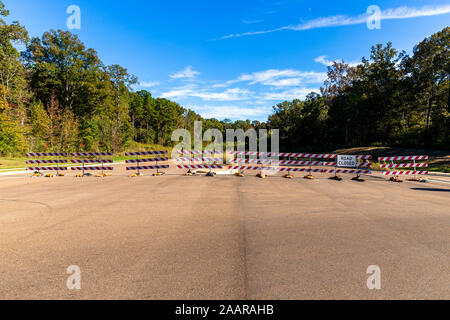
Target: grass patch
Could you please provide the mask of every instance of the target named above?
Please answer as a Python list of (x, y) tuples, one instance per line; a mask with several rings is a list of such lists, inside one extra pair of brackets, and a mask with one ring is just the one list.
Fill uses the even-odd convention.
[(435, 172), (450, 173), (450, 167), (448, 166), (442, 165), (444, 166), (433, 166), (428, 168), (428, 171)]
[(28, 160), (25, 158), (18, 158), (6, 157), (4, 158), (0, 158), (0, 170), (7, 169), (23, 168), (26, 167), (26, 163), (24, 163)]

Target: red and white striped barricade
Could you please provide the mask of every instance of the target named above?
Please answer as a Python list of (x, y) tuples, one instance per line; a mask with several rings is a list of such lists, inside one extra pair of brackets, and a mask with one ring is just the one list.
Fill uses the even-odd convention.
[(299, 153), (286, 153), (264, 152), (247, 152), (233, 151), (229, 154), (234, 155), (243, 158), (247, 156), (258, 157), (267, 157), (290, 158), (308, 158), (312, 160), (313, 159), (336, 159), (337, 155), (331, 154), (321, 154)]
[[(28, 167), (27, 170), (36, 172), (36, 173), (40, 174), (40, 171), (57, 171), (57, 175), (60, 175), (59, 171), (65, 171), (68, 169), (65, 167), (60, 167), (60, 164), (67, 164), (69, 160), (61, 159), (59, 157), (67, 157), (67, 153), (27, 153), (26, 156), (29, 157), (34, 157), (38, 159), (34, 160), (30, 160), (26, 161), (26, 164), (33, 164), (40, 165), (37, 167)], [(45, 160), (39, 159), (42, 157), (56, 157), (56, 160)], [(50, 166), (52, 167), (44, 166), (46, 167), (39, 166), (43, 164), (56, 164), (56, 166)]]
[(223, 169), (223, 166), (221, 165), (178, 165), (176, 166), (180, 169), (190, 169), (188, 170), (197, 169)]
[(192, 156), (216, 156), (223, 155), (223, 152), (221, 151), (216, 151), (198, 150), (179, 150), (178, 153), (179, 155)]
[(315, 173), (319, 173), (323, 172), (323, 169), (298, 168), (280, 167), (274, 167), (254, 166), (236, 165), (233, 165), (229, 166), (230, 171), (231, 170), (245, 171), (249, 170), (254, 171), (267, 171), (274, 170), (282, 172), (302, 172)]
[[(283, 172), (306, 172), (310, 173), (317, 172), (322, 172), (322, 170), (317, 169), (313, 169), (313, 166), (334, 166), (334, 162), (328, 162), (325, 160), (331, 160), (336, 158), (338, 156), (331, 154), (322, 154), (300, 153), (286, 153), (264, 152), (246, 152), (234, 151), (230, 154), (240, 158), (231, 160), (231, 162), (239, 164), (245, 163), (258, 164), (263, 165), (261, 168), (266, 168), (263, 166), (267, 164), (271, 167), (277, 166), (280, 168), (274, 169)], [(292, 166), (308, 166), (309, 170), (293, 170)], [(262, 157), (262, 159), (245, 159), (246, 156), (255, 157)], [(309, 161), (291, 160), (292, 158), (301, 159), (309, 159)], [(266, 159), (266, 157), (277, 158), (277, 160), (270, 159)], [(280, 160), (280, 158), (288, 158), (288, 160)], [(291, 177), (289, 173), (284, 177)], [(288, 168), (279, 167), (280, 166), (288, 166)], [(300, 169), (299, 167), (294, 169)]]
[[(167, 169), (171, 166), (167, 165), (159, 165), (158, 162), (165, 162), (169, 161), (168, 157), (143, 158), (138, 158), (141, 156), (161, 156), (168, 155), (168, 151), (148, 151), (144, 152), (129, 152), (124, 155), (129, 156), (134, 156), (137, 158), (126, 160), (126, 164), (137, 164), (136, 166), (126, 167), (127, 171), (136, 171), (136, 175), (141, 175), (141, 170), (157, 170), (154, 176), (165, 174), (158, 171), (163, 169)], [(155, 165), (140, 165), (145, 163), (149, 163), (151, 162), (155, 162)]]
[(196, 150), (179, 150), (177, 155), (181, 156), (175, 160), (182, 163), (187, 162), (191, 164), (194, 162), (214, 162), (222, 164), (223, 162), (223, 152), (221, 151), (216, 151)]
[[(103, 157), (110, 157), (115, 154), (111, 152), (83, 152), (81, 153), (71, 153), (70, 156), (73, 157), (89, 158), (96, 157), (96, 159), (72, 159), (71, 162), (73, 164), (80, 164), (83, 166), (76, 166), (71, 168), (72, 171), (82, 171), (82, 176), (86, 176), (85, 171), (101, 171), (101, 175), (104, 176), (106, 171), (113, 171), (115, 167), (109, 166), (105, 166), (105, 164), (112, 164), (115, 162), (111, 159), (106, 159)], [(93, 166), (96, 164), (101, 164), (101, 166)]]
[(67, 171), (67, 167), (28, 167), (27, 170), (30, 171), (38, 172), (43, 171), (57, 171), (59, 174), (59, 171)]
[[(266, 171), (273, 170), (273, 159), (267, 159), (267, 157), (272, 157), (278, 155), (270, 152), (252, 152), (236, 151), (232, 151), (230, 154), (235, 157), (227, 162), (230, 164), (230, 170), (238, 170), (238, 175), (243, 176), (246, 170), (260, 171), (262, 175), (262, 171)], [(246, 165), (248, 164), (253, 164), (250, 166)], [(269, 165), (269, 167), (265, 167), (265, 165)], [(253, 165), (260, 165), (258, 166), (251, 166)], [(249, 156), (251, 158), (245, 158)], [(278, 158), (276, 162), (278, 163)]]
[(322, 171), (324, 172), (322, 173), (339, 174), (355, 174), (359, 176), (363, 174), (371, 174), (371, 171), (369, 170), (355, 169), (326, 169)]
[(201, 164), (197, 165), (193, 164), (185, 164), (187, 165), (182, 164), (178, 164), (177, 167), (179, 169), (186, 169), (189, 171), (185, 174), (188, 175), (193, 175), (192, 170), (207, 169), (209, 170), (207, 176), (214, 176), (214, 173), (211, 171), (214, 169), (223, 169), (223, 166), (221, 165), (209, 164)]
[(84, 173), (84, 171), (102, 171), (103, 174), (103, 171), (113, 171), (114, 169), (113, 167), (97, 166), (87, 166), (85, 167), (71, 167), (71, 170), (74, 171), (83, 171), (83, 175)]
[[(380, 168), (385, 169), (400, 169), (411, 168), (414, 170), (390, 171), (384, 171), (383, 175), (389, 176), (393, 176), (396, 181), (399, 181), (399, 175), (414, 175), (413, 180), (417, 181), (416, 175), (427, 175), (430, 173), (427, 171), (420, 171), (416, 168), (427, 168), (428, 164), (423, 162), (418, 164), (416, 161), (424, 161), (429, 159), (429, 157), (422, 155), (420, 156), (403, 156), (381, 157), (379, 158), (379, 162), (392, 162), (389, 164), (384, 163), (380, 165)], [(394, 161), (414, 161), (411, 163), (394, 163)]]
[(223, 151), (190, 150), (179, 150), (178, 153), (180, 157), (176, 159), (177, 164), (179, 169), (188, 169), (187, 175), (192, 175), (192, 170), (199, 169), (209, 169), (208, 176), (214, 176), (212, 169), (223, 169), (222, 162), (223, 164)]

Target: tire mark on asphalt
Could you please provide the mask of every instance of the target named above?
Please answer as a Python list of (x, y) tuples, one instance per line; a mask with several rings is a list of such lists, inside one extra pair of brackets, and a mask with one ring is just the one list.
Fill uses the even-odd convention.
[(23, 202), (21, 203), (37, 204), (46, 207), (51, 213), (53, 210), (53, 208), (49, 205), (43, 202), (33, 201), (18, 199), (1, 199), (0, 197), (0, 201), (9, 202), (14, 202), (18, 203)]
[(248, 263), (247, 251), (248, 243), (248, 237), (246, 225), (246, 207), (244, 198), (242, 190), (243, 188), (243, 181), (242, 179), (238, 182), (236, 190), (239, 206), (243, 209), (239, 210), (241, 211), (242, 222), (241, 222), (243, 245), (242, 251), (243, 251), (242, 255), (243, 259), (243, 272), (244, 282), (243, 286), (244, 294), (243, 300), (249, 300), (249, 286)]
[[(206, 192), (202, 192), (200, 198), (196, 201), (203, 203), (208, 200), (208, 191), (213, 190), (217, 187), (222, 190), (230, 187), (229, 183), (231, 182), (231, 187), (236, 193), (236, 197), (230, 197), (236, 200), (239, 213), (236, 220), (241, 224), (239, 227), (240, 231), (239, 238), (241, 250), (240, 251), (240, 259), (242, 267), (240, 274), (242, 277), (242, 284), (240, 281), (238, 287), (239, 288), (236, 299), (248, 299), (249, 295), (249, 288), (247, 254), (248, 245), (245, 209), (245, 202), (243, 198), (243, 192), (241, 192), (243, 183), (240, 180), (237, 185), (233, 178), (229, 177), (231, 179), (203, 178), (206, 179), (210, 179), (209, 183), (204, 185)], [(202, 176), (198, 176), (199, 179)]]

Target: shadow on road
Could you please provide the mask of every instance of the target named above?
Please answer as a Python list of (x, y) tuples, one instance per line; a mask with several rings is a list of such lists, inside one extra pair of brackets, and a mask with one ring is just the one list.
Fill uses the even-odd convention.
[(450, 189), (446, 189), (432, 188), (411, 188), (412, 190), (427, 191), (444, 192), (450, 192)]

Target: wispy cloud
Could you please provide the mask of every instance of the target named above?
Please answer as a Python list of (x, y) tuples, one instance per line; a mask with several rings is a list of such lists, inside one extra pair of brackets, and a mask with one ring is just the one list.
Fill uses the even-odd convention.
[(199, 72), (195, 70), (194, 70), (192, 66), (187, 66), (184, 70), (177, 72), (171, 75), (170, 74), (170, 78), (175, 79), (192, 79), (201, 74)]
[(328, 56), (320, 56), (315, 59), (315, 62), (320, 63), (326, 66), (331, 66), (333, 63), (333, 61), (328, 60)]
[(295, 86), (299, 86), (307, 84), (314, 84), (323, 83), (327, 76), (327, 74), (313, 71), (308, 72), (291, 69), (280, 70), (276, 69), (271, 69), (263, 71), (247, 74), (242, 74), (238, 79), (229, 81), (229, 83), (244, 82), (249, 82), (250, 85), (260, 84), (268, 86), (280, 87)]
[(214, 88), (225, 88), (230, 86), (230, 84), (228, 83), (216, 83), (211, 86)]
[[(320, 63), (326, 66), (332, 66), (334, 62), (344, 61), (345, 62), (343, 59), (339, 60), (334, 60), (332, 61), (328, 59), (328, 56), (323, 55), (325, 56), (320, 56), (315, 59), (315, 62)], [(345, 63), (353, 67), (354, 67), (362, 63), (360, 62), (347, 62)]]
[(292, 88), (287, 90), (281, 91), (268, 92), (264, 94), (261, 98), (262, 100), (273, 101), (282, 101), (286, 100), (303, 99), (309, 94), (312, 92), (320, 93), (320, 89), (318, 88), (309, 88), (303, 87), (299, 88), (295, 87), (297, 88)]
[[(278, 28), (266, 30), (232, 34), (212, 40), (220, 40), (248, 36), (271, 33), (285, 30), (302, 31), (319, 28), (353, 25), (366, 23), (369, 16), (369, 14), (365, 13), (357, 16), (335, 15), (337, 16), (323, 17), (319, 18), (300, 24), (283, 26)], [(450, 5), (442, 5), (440, 6), (426, 6), (418, 8), (408, 7), (403, 7), (386, 9), (381, 12), (381, 19), (384, 20), (405, 19), (441, 15), (450, 13)]]
[(138, 84), (142, 87), (144, 87), (148, 88), (158, 86), (160, 83), (156, 81), (150, 81), (148, 82), (141, 82)]
[(188, 97), (199, 98), (206, 101), (235, 101), (244, 100), (248, 98), (250, 91), (246, 89), (236, 88), (228, 89), (224, 91), (218, 92), (214, 92), (199, 88), (195, 86), (183, 86), (185, 87), (176, 88), (162, 94), (162, 97), (167, 99), (176, 98), (184, 98)]
[(227, 89), (226, 91), (222, 92), (196, 92), (191, 94), (191, 96), (200, 98), (207, 101), (215, 100), (218, 101), (235, 101), (247, 99), (250, 92), (250, 91), (246, 89), (234, 88), (232, 89)]
[(199, 113), (202, 117), (206, 118), (229, 119), (234, 120), (241, 119), (245, 119), (252, 118), (250, 119), (260, 118), (264, 118), (271, 112), (271, 107), (243, 107), (231, 105), (217, 106), (193, 106), (192, 109)]

